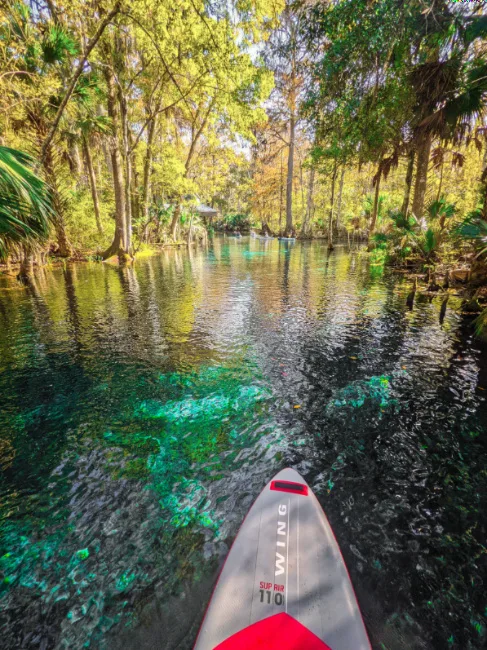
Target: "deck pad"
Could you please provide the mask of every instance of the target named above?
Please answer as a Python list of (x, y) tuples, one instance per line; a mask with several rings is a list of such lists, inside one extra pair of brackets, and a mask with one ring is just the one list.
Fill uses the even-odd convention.
[(298, 473), (291, 469), (285, 469), (269, 482), (251, 508), (233, 544), (217, 583), (195, 645), (195, 650), (250, 650), (258, 648), (290, 650), (370, 650), (370, 645), (347, 570), (331, 528), (319, 503), (310, 488)]

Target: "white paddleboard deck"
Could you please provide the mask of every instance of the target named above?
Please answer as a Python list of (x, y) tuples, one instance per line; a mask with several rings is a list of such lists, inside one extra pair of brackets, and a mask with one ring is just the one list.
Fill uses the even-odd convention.
[(319, 503), (309, 487), (299, 474), (291, 469), (284, 469), (262, 491), (245, 519), (228, 556), (215, 588), (195, 645), (195, 650), (251, 650), (259, 648), (270, 650), (367, 650), (371, 648), (348, 573), (332, 530)]

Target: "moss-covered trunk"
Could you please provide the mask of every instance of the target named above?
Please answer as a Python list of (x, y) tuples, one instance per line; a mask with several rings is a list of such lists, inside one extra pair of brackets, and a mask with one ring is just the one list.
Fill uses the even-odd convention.
[(430, 134), (422, 136), (417, 148), (417, 165), (412, 208), (412, 212), (415, 217), (419, 219), (423, 216), (425, 198), (427, 186), (428, 168), (431, 148), (432, 138)]
[(90, 149), (86, 137), (83, 137), (83, 148), (91, 191), (96, 222), (98, 233), (103, 236), (103, 227), (101, 221), (99, 201), (98, 194), (95, 171), (94, 170)]
[(115, 228), (114, 237), (111, 245), (103, 254), (103, 258), (106, 259), (117, 254), (122, 255), (127, 253), (125, 223), (126, 225), (126, 212), (124, 187), (123, 166), (120, 145), (120, 127), (119, 108), (116, 95), (115, 84), (113, 73), (108, 66), (104, 70), (105, 78), (107, 86), (107, 102), (108, 114), (112, 122), (112, 126), (113, 132), (109, 139), (109, 149), (111, 162), (115, 201)]
[(401, 208), (401, 214), (406, 216), (408, 212), (409, 207), (410, 197), (414, 170), (415, 152), (412, 148), (408, 155), (408, 161), (405, 180), (405, 184), (403, 202)]

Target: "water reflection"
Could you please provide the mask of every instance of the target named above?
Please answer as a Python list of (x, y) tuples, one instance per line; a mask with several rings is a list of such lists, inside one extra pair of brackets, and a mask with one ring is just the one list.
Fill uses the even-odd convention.
[(458, 297), (416, 298), (409, 304), (410, 281), (371, 269), (365, 250), (327, 252), (321, 244), (215, 238), (205, 250), (166, 252), (125, 269), (95, 263), (42, 272), (26, 285), (0, 277), (0, 460), (1, 568), (0, 607), (5, 648), (191, 648), (218, 565), (248, 508), (268, 478), (289, 463), (302, 472), (318, 494), (342, 546), (376, 648), (480, 648), (485, 639), (485, 516), (486, 472), (485, 425), (486, 351), (457, 312)]

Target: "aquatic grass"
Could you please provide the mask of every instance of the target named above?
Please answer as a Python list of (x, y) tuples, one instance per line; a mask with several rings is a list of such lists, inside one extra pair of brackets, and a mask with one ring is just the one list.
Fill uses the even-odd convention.
[[(87, 531), (88, 537), (80, 536), (82, 519), (93, 516), (84, 510), (83, 501), (69, 508), (63, 490), (53, 494), (51, 504), (60, 514), (45, 527), (36, 516), (24, 519), (23, 533), (13, 521), (1, 530), (0, 547), (5, 551), (0, 559), (0, 602), (6, 607), (19, 588), (29, 590), (42, 607), (62, 607), (69, 626), (62, 634), (66, 643), (74, 635), (97, 647), (103, 647), (105, 633), (122, 620), (133, 621), (130, 611), (117, 595), (130, 596), (151, 586), (157, 574), (146, 569), (148, 553), (152, 562), (162, 562), (171, 548), (175, 566), (182, 562), (175, 551), (178, 538), (181, 553), (186, 553), (185, 570), (197, 575), (198, 551), (195, 545), (199, 531), (205, 530), (218, 540), (221, 523), (208, 494), (208, 485), (247, 460), (238, 460), (239, 453), (267, 435), (274, 427), (266, 406), (272, 395), (254, 362), (240, 358), (236, 364), (229, 366), (206, 366), (182, 372), (141, 372), (129, 387), (115, 375), (112, 380), (86, 387), (102, 399), (117, 400), (119, 413), (106, 428), (103, 417), (97, 422), (94, 412), (89, 426), (80, 428), (77, 440), (78, 450), (68, 448), (58, 476), (57, 488), (72, 484), (61, 477), (77, 472), (102, 500), (107, 491), (123, 490), (128, 481), (140, 485), (137, 507), (145, 529), (139, 531), (134, 520), (131, 527), (132, 551), (127, 555), (113, 545), (126, 528), (115, 509), (106, 522), (93, 513), (97, 534)], [(37, 407), (23, 413), (16, 421), (17, 428), (32, 427), (42, 417), (56, 417), (60, 402), (50, 406)], [(88, 481), (83, 465), (89, 466), (91, 453), (97, 457), (97, 479)], [(148, 520), (144, 514), (145, 508), (158, 507)], [(175, 570), (170, 583), (175, 584), (182, 576)], [(66, 513), (77, 514), (66, 523)], [(78, 625), (84, 625), (81, 638)]]
[(368, 380), (358, 380), (336, 391), (326, 408), (329, 412), (337, 409), (348, 408), (360, 408), (366, 404), (376, 405), (381, 410), (397, 407), (399, 402), (391, 396), (391, 386), (392, 376), (383, 376), (373, 376)]
[[(147, 458), (147, 466), (152, 476), (152, 488), (158, 493), (161, 506), (169, 515), (171, 524), (176, 527), (184, 527), (194, 523), (218, 532), (218, 525), (211, 511), (205, 508), (206, 492), (198, 478), (189, 479), (187, 474), (210, 478), (231, 466), (240, 449), (249, 445), (254, 436), (252, 430), (256, 423), (256, 410), (262, 402), (270, 399), (272, 393), (257, 380), (258, 373), (254, 367), (251, 372), (237, 372), (233, 369), (209, 367), (201, 369), (200, 373), (182, 379), (171, 375), (170, 382), (173, 386), (178, 386), (184, 395), (191, 388), (192, 394), (178, 401), (170, 400), (165, 403), (144, 401), (136, 413), (137, 417), (161, 420), (164, 427), (158, 451)], [(237, 422), (242, 433), (238, 436), (235, 426)], [(248, 434), (244, 435), (246, 422), (248, 426)], [(242, 380), (253, 383), (242, 384)], [(225, 457), (220, 456), (225, 450)]]

